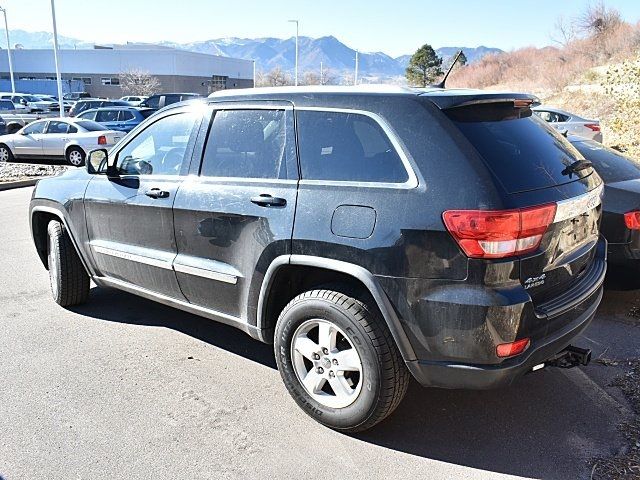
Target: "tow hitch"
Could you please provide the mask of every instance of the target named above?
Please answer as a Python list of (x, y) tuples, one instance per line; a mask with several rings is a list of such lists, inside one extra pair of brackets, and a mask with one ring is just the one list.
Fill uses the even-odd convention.
[(591, 349), (584, 349), (570, 345), (543, 363), (532, 367), (532, 372), (548, 366), (563, 368), (572, 368), (580, 365), (587, 366), (591, 359)]

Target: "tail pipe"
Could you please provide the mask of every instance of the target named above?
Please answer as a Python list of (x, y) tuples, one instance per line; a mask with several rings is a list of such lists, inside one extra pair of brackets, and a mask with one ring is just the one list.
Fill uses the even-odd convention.
[(549, 366), (552, 366), (562, 368), (570, 368), (582, 365), (583, 366), (587, 366), (591, 359), (591, 350), (577, 347), (570, 345), (544, 363)]

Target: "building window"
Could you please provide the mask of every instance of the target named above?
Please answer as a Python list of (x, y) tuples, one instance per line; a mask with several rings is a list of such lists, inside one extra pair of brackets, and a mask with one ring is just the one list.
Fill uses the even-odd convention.
[(118, 77), (102, 77), (101, 80), (102, 85), (120, 85), (120, 81)]
[(92, 80), (91, 77), (73, 77), (72, 80), (75, 81), (81, 81), (85, 84), (83, 85), (90, 85), (92, 84)]
[(19, 77), (19, 80), (36, 80), (36, 77), (31, 77), (26, 76), (22, 77)]

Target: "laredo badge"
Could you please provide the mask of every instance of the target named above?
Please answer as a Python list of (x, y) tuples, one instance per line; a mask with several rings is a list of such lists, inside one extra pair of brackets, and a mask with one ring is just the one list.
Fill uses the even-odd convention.
[(532, 277), (528, 278), (524, 281), (524, 288), (527, 289), (538, 286), (543, 285), (545, 282), (546, 274), (544, 273), (541, 275), (536, 277)]

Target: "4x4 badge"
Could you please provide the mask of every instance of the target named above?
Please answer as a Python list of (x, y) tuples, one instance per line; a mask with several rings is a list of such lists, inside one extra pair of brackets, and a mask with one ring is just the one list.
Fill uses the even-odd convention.
[(545, 282), (546, 274), (543, 273), (542, 275), (536, 277), (532, 277), (528, 278), (524, 281), (524, 288), (527, 289), (538, 286), (543, 285)]

